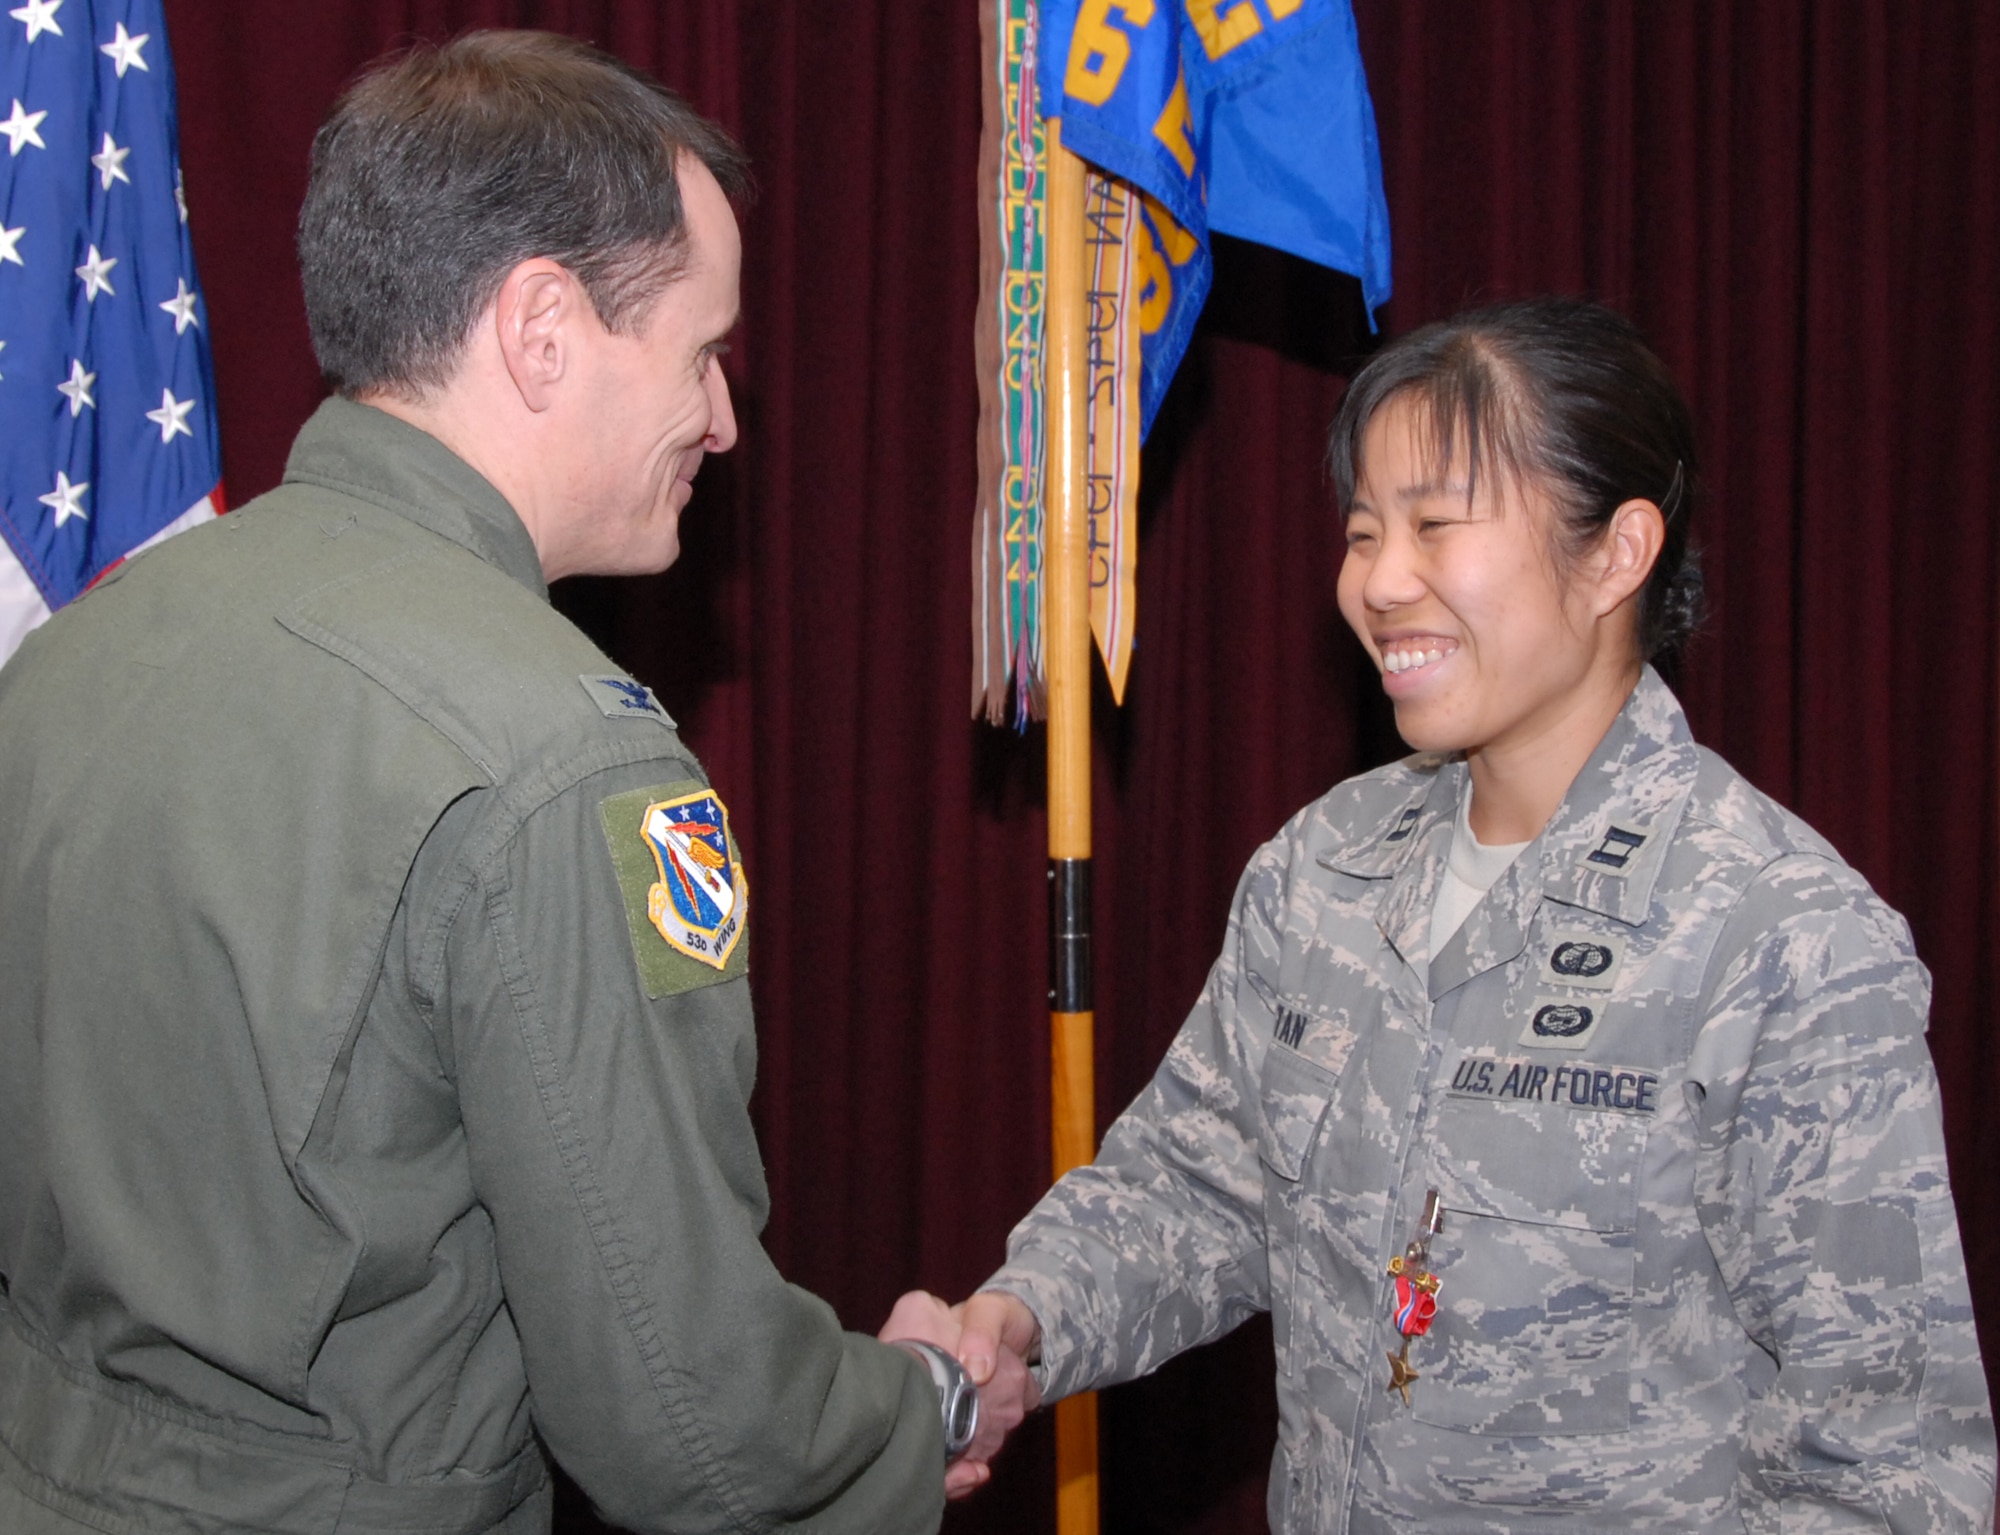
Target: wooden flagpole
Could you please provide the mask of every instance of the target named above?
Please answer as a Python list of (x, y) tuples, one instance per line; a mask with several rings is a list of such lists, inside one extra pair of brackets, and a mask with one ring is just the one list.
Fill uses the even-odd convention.
[[(1047, 453), (1043, 629), (1047, 706), (1053, 1162), (1056, 1177), (1095, 1158), (1093, 1010), (1091, 955), (1091, 641), (1085, 467), (1088, 372), (1086, 356), (1085, 170), (1082, 161), (1061, 146), (1059, 119), (1047, 121), (1045, 280)], [(1098, 1535), (1099, 1515), (1096, 1396), (1082, 1393), (1056, 1406), (1058, 1535)]]

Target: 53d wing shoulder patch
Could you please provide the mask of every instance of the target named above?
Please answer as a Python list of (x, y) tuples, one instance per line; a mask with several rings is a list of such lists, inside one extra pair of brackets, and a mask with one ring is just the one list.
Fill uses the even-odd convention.
[(649, 998), (665, 997), (740, 976), (747, 971), (746, 925), (748, 892), (739, 852), (730, 833), (726, 808), (715, 791), (691, 779), (608, 797), (600, 807), (606, 842), (624, 900), (638, 974)]

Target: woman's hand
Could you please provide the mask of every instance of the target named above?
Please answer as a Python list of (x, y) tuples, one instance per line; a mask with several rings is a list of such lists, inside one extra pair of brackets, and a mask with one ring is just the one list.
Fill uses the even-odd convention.
[(991, 1478), (990, 1463), (1011, 1431), (1039, 1404), (1040, 1392), (1024, 1361), (1024, 1351), (1039, 1345), (1039, 1328), (1029, 1310), (1013, 1296), (984, 1291), (954, 1308), (928, 1292), (912, 1291), (900, 1298), (878, 1336), (884, 1342), (915, 1340), (930, 1343), (955, 1355), (980, 1390), (979, 1425), (971, 1447), (946, 1472), (945, 1487), (947, 1498), (963, 1498)]

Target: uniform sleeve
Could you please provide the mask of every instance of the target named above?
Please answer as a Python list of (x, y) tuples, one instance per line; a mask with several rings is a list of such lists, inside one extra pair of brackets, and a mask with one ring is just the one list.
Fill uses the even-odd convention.
[(607, 843), (605, 803), (698, 790), (678, 765), (653, 763), (584, 778), (510, 824), (503, 813), (466, 837), (460, 905), (444, 915), (434, 1025), (453, 1059), (475, 1189), (493, 1219), (503, 1296), (520, 1337), (535, 1424), (549, 1449), (607, 1518), (635, 1532), (804, 1531), (865, 1535), (935, 1531), (942, 1515), (944, 1454), (935, 1387), (910, 1356), (843, 1329), (828, 1305), (780, 1278), (758, 1240), (768, 1203), (748, 1108), (755, 1063), (748, 984), (741, 965), (659, 964), (641, 942), (666, 940), (633, 918)]
[(1259, 852), (1239, 883), (1220, 957), (1150, 1084), (1109, 1129), (1095, 1163), (1064, 1176), (1010, 1234), (1007, 1263), (983, 1286), (1016, 1294), (1034, 1313), (1043, 1328), (1038, 1376), (1047, 1399), (1145, 1375), (1179, 1352), (1224, 1333), (1267, 1305), (1269, 1287), (1259, 1150), (1259, 1074), (1272, 1014), (1263, 999), (1277, 970), (1286, 852), (1280, 841)]
[(1754, 1397), (1741, 1455), (1738, 1494), (1751, 1531), (1889, 1530), (1904, 1534), (1985, 1529), (1992, 1510), (1993, 1431), (1945, 1159), (1937, 1082), (1924, 1038), (1930, 986), (1903, 924), (1852, 872), (1820, 857), (1792, 856), (1769, 865), (1740, 903), (1717, 953), (1693, 1062), (1698, 1212), (1743, 1328), (1776, 1365), (1771, 1384)]

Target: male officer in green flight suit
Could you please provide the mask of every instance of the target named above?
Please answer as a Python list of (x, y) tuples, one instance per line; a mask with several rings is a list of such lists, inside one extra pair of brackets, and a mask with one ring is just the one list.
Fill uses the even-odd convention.
[[(545, 582), (570, 573), (654, 572), (670, 564), (698, 465), (737, 435), (718, 354), (738, 315), (740, 151), (670, 93), (579, 43), (491, 32), (391, 61), (353, 88), (319, 134), (299, 241), (315, 349), (335, 393), (300, 433), (280, 490), (138, 559), (45, 627), (0, 675), (0, 1440), (0, 1530), (540, 1533), (551, 1520), (545, 1445), (609, 1518), (635, 1531), (805, 1530), (883, 1535), (936, 1529), (947, 1485), (939, 1390), (919, 1357), (843, 1331), (827, 1305), (781, 1280), (758, 1243), (767, 1197), (750, 1123), (749, 894), (725, 808), (659, 704), (548, 607)], [(1002, 1381), (987, 1391), (988, 1434), (950, 1474), (961, 1488), (1020, 1409)]]

